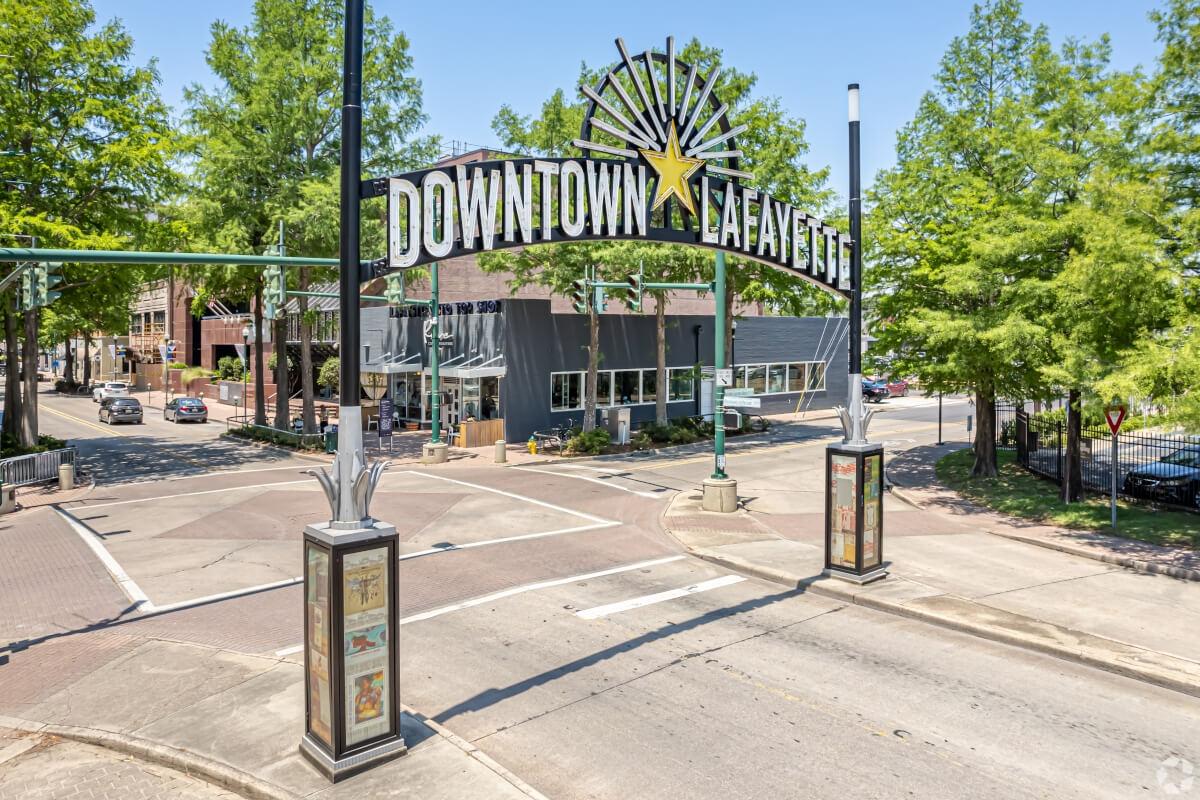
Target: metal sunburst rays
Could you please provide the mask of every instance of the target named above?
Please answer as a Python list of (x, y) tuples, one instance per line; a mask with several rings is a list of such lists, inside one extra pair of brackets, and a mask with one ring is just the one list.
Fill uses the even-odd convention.
[[(730, 126), (727, 107), (713, 92), (720, 73), (716, 67), (707, 77), (700, 75), (696, 67), (676, 58), (674, 37), (667, 37), (665, 54), (648, 50), (632, 57), (622, 39), (615, 40), (621, 62), (606, 74), (595, 87), (581, 86), (580, 90), (590, 102), (579, 138), (572, 143), (581, 150), (636, 159), (642, 149), (666, 153), (673, 130), (683, 156), (703, 160), (707, 172), (731, 178), (749, 179), (754, 176), (738, 167), (743, 154), (736, 144), (736, 137), (746, 129), (745, 125)], [(597, 130), (619, 141), (622, 147), (594, 139)]]

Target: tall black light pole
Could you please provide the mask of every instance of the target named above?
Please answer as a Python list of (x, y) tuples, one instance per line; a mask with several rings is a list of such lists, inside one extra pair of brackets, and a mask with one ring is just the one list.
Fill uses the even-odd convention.
[(849, 407), (852, 425), (850, 441), (858, 444), (865, 441), (862, 417), (861, 359), (862, 311), (862, 242), (859, 84), (849, 84), (848, 89), (849, 117), (849, 200), (850, 234), (853, 244), (850, 267), (851, 288), (849, 329)]
[(397, 537), (395, 528), (370, 516), (368, 504), (387, 464), (378, 462), (368, 468), (363, 447), (360, 390), (359, 220), (362, 110), (363, 0), (345, 1), (344, 96), (342, 112), (339, 286), (340, 335), (339, 430), (337, 455), (330, 475), (322, 469), (312, 471), (323, 487), (331, 509), (331, 521), (307, 526), (304, 533), (304, 561), (306, 724), (300, 749), (332, 782), (407, 752), (400, 728), (397, 585)]
[[(360, 343), (359, 250), (362, 112), (363, 0), (346, 0), (343, 78), (343, 101), (341, 125), (340, 239), (339, 256), (340, 371), (339, 390), (339, 458), (342, 476), (346, 476), (356, 454), (362, 459), (359, 361)], [(337, 520), (351, 521), (354, 516), (348, 504), (350, 492), (340, 498)]]

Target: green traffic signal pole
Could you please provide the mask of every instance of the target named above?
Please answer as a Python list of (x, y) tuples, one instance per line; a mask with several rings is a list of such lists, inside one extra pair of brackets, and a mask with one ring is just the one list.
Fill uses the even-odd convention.
[(715, 298), (715, 336), (714, 369), (716, 373), (713, 387), (714, 417), (714, 446), (715, 468), (711, 478), (717, 480), (727, 480), (725, 469), (724, 388), (719, 381), (719, 374), (725, 367), (726, 291), (726, 271), (725, 254), (718, 250), (715, 256), (715, 280), (713, 286)]

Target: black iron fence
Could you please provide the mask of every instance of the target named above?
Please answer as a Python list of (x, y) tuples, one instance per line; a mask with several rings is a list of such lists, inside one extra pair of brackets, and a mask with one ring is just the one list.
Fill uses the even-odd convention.
[[(1200, 510), (1200, 437), (1180, 435), (1161, 435), (1138, 431), (1119, 434), (1115, 462), (1112, 447), (1112, 436), (1107, 427), (1083, 425), (1081, 433), (1081, 469), (1085, 490), (1106, 494), (1111, 492), (1112, 470), (1116, 469), (1118, 494), (1127, 498), (1155, 501)], [(1061, 485), (1066, 467), (1067, 430), (1064, 420), (1031, 415), (1020, 409), (1014, 409), (1011, 428), (1012, 443), (1007, 445), (1005, 427), (998, 425), (998, 445), (1015, 447), (1018, 462), (1029, 470), (1052, 480)]]

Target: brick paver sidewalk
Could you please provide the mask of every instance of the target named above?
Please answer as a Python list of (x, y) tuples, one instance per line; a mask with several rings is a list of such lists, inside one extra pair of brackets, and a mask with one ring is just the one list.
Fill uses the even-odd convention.
[(171, 798), (175, 800), (217, 800), (237, 798), (235, 794), (161, 765), (147, 763), (100, 747), (39, 734), (24, 736), (9, 735), (0, 741), (0, 800), (64, 800), (68, 798), (93, 798), (97, 800), (135, 800), (139, 798)]

